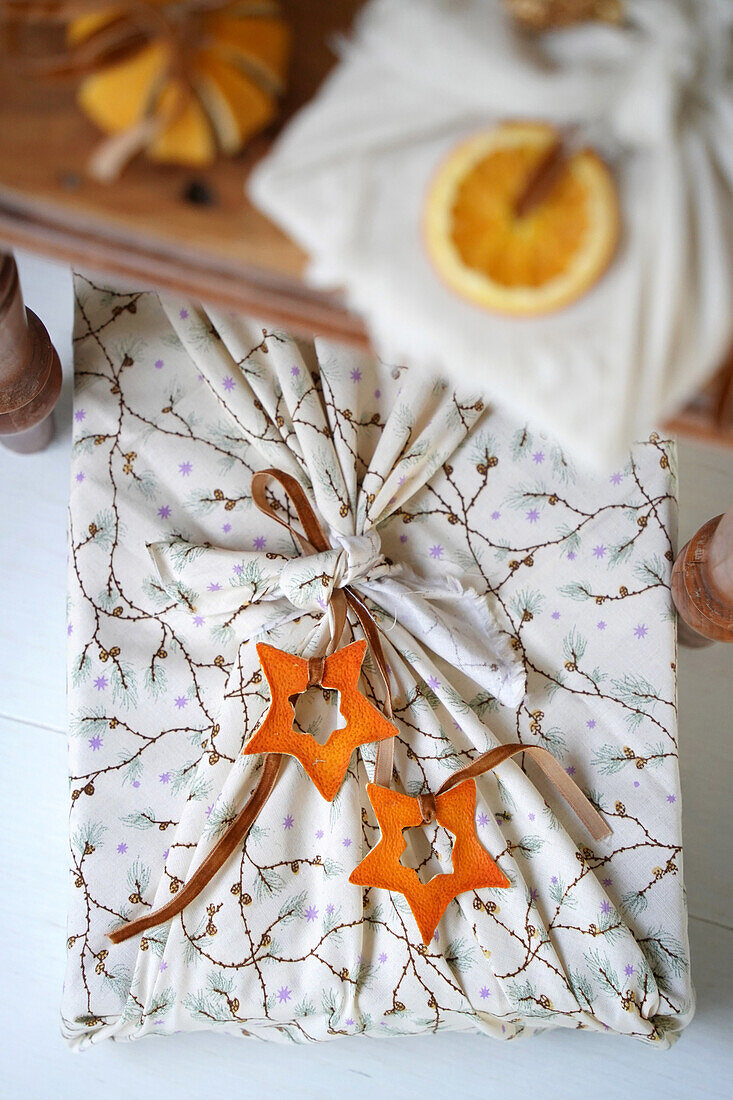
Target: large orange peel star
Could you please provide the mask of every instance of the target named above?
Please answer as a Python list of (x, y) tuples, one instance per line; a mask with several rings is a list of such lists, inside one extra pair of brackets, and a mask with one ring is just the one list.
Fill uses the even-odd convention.
[(268, 753), (272, 752), (286, 754), (297, 758), (319, 792), (328, 802), (334, 799), (344, 778), (353, 752), (359, 745), (380, 741), (396, 734), (396, 727), (358, 690), (358, 682), (366, 649), (366, 640), (361, 640), (342, 648), (325, 658), (320, 683), (323, 688), (334, 689), (340, 693), (340, 710), (347, 723), (344, 727), (332, 731), (324, 744), (319, 744), (312, 735), (298, 731), (294, 725), (294, 712), (290, 697), (304, 693), (309, 685), (309, 661), (260, 642), (256, 647), (261, 666), (270, 688), (271, 704), (263, 722), (243, 750), (245, 754)]
[(435, 797), (435, 819), (454, 836), (452, 857), (453, 872), (435, 875), (428, 883), (422, 883), (414, 869), (403, 866), (399, 861), (406, 846), (403, 829), (424, 824), (419, 800), (371, 783), (367, 785), (367, 792), (381, 830), (381, 839), (352, 872), (349, 882), (364, 887), (378, 887), (403, 894), (411, 909), (425, 944), (430, 943), (440, 920), (450, 901), (465, 891), (489, 887), (508, 887), (511, 883), (479, 842), (475, 832), (474, 820), (476, 789), (474, 780), (466, 780), (448, 791)]

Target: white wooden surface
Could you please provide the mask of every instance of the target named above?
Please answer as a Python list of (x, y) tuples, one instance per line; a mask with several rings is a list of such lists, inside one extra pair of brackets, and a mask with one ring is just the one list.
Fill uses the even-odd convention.
[[(63, 974), (66, 900), (65, 629), (65, 532), (70, 404), (71, 285), (68, 272), (34, 258), (19, 257), (26, 299), (49, 326), (66, 366), (66, 382), (58, 412), (59, 431), (54, 445), (41, 456), (20, 458), (0, 449), (0, 743), (4, 752), (0, 772), (0, 865), (3, 927), (0, 963), (0, 1097), (46, 1100), (209, 1098), (218, 1095), (330, 1098), (369, 1093), (406, 1099), (439, 1096), (615, 1100), (733, 1097), (733, 875), (731, 871), (733, 748), (733, 648), (681, 653), (679, 683), (686, 873), (698, 1015), (672, 1051), (663, 1054), (621, 1039), (576, 1032), (557, 1032), (532, 1040), (501, 1044), (477, 1036), (453, 1035), (376, 1042), (357, 1037), (310, 1047), (281, 1047), (200, 1034), (132, 1044), (106, 1044), (76, 1057), (68, 1053), (58, 1033), (58, 1007)], [(685, 444), (680, 448), (681, 498), (680, 536), (684, 538), (733, 500), (733, 454)]]

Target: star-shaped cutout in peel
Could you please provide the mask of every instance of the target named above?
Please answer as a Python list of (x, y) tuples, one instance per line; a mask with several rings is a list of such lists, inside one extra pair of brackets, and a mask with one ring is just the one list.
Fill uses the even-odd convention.
[(382, 888), (404, 894), (426, 945), (430, 943), (440, 920), (450, 901), (465, 891), (489, 887), (510, 887), (510, 882), (479, 842), (475, 832), (474, 821), (476, 789), (474, 780), (467, 780), (435, 798), (436, 821), (454, 835), (451, 873), (438, 874), (425, 884), (421, 882), (416, 871), (401, 864), (400, 858), (406, 847), (403, 829), (424, 824), (419, 800), (371, 783), (367, 785), (367, 792), (381, 830), (380, 841), (355, 868), (348, 880), (355, 885)]
[(298, 759), (319, 792), (328, 802), (334, 799), (345, 776), (352, 754), (357, 746), (382, 740), (396, 734), (396, 727), (358, 690), (358, 682), (366, 649), (366, 641), (361, 640), (340, 649), (325, 659), (320, 684), (324, 688), (337, 690), (340, 694), (340, 710), (347, 723), (344, 727), (332, 731), (325, 744), (319, 744), (314, 737), (295, 729), (293, 708), (290, 698), (306, 691), (309, 685), (308, 661), (260, 642), (256, 647), (261, 666), (270, 688), (271, 704), (263, 722), (242, 751), (246, 754), (275, 752), (290, 755)]

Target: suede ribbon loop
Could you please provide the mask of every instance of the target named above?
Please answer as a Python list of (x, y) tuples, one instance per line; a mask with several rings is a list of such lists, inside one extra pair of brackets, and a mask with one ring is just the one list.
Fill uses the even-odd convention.
[(580, 820), (594, 840), (600, 841), (610, 835), (612, 831), (595, 808), (549, 750), (540, 746), (514, 743), (497, 746), (451, 775), (436, 792), (436, 796), (443, 794), (462, 782), (476, 777), (492, 770), (509, 758), (524, 753), (530, 756), (540, 767), (547, 778)]
[[(244, 839), (275, 786), (283, 760), (282, 753), (266, 754), (258, 783), (246, 804), (189, 880), (173, 899), (160, 908), (109, 933), (108, 938), (114, 943), (119, 943), (174, 918), (198, 896)], [(345, 581), (351, 576), (362, 575), (363, 570), (379, 566), (379, 550), (373, 538), (356, 538), (350, 541), (362, 550), (368, 548), (368, 565), (354, 566), (352, 546), (342, 544), (338, 555), (332, 583), (328, 585), (327, 611), (330, 617), (331, 638), (327, 648), (330, 653), (337, 648), (345, 626), (347, 609), (351, 609), (359, 622), (381, 677), (385, 695), (383, 709), (388, 719), (392, 720), (393, 710), (389, 671), (375, 620), (362, 599)], [(296, 479), (282, 470), (269, 469), (253, 474), (251, 491), (253, 501), (262, 512), (289, 530), (299, 544), (304, 556), (325, 555), (333, 549), (304, 490)], [(294, 508), (302, 530), (298, 529), (276, 509), (267, 496), (266, 485), (269, 478), (278, 482), (285, 491)], [(389, 787), (393, 768), (393, 737), (378, 744), (375, 768), (375, 783)], [(324, 660), (322, 655), (308, 660), (308, 686), (320, 684), (323, 676)]]

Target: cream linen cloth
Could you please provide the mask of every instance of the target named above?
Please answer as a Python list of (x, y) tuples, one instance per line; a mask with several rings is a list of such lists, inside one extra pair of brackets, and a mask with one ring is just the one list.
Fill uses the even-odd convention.
[[(556, 444), (488, 408), (479, 396), (326, 343), (300, 344), (260, 325), (180, 301), (161, 304), (155, 294), (112, 292), (78, 276), (68, 611), (71, 808), (70, 906), (63, 1031), (75, 1049), (101, 1040), (207, 1029), (300, 1043), (345, 1034), (396, 1035), (439, 1029), (475, 1029), (503, 1039), (556, 1026), (611, 1030), (667, 1046), (690, 1016), (692, 1002), (682, 881), (675, 708), (675, 630), (668, 588), (675, 519), (674, 445), (659, 438), (635, 448), (609, 481), (580, 476)], [(292, 758), (245, 842), (195, 901), (170, 923), (114, 947), (105, 933), (175, 895), (243, 804), (259, 775), (261, 757), (240, 755), (269, 703), (253, 639), (306, 654), (323, 636), (328, 587), (349, 583), (365, 596), (380, 625), (394, 686), (397, 770), (405, 790), (436, 789), (451, 772), (500, 741), (546, 745), (598, 804), (614, 832), (593, 847), (581, 826), (514, 761), (479, 779), (476, 824), (480, 840), (512, 882), (510, 889), (467, 892), (451, 903), (427, 949), (402, 895), (350, 885), (347, 877), (379, 835), (363, 786), (373, 773), (374, 745), (357, 752), (335, 802), (327, 804)], [(308, 562), (285, 531), (251, 504), (251, 473), (275, 465), (300, 478), (330, 532), (334, 550)], [(409, 843), (409, 859), (437, 874), (451, 856), (448, 834), (431, 830)], [(335, 702), (312, 692), (297, 719), (317, 736), (335, 727)], [(364, 690), (381, 687), (367, 658)]]
[[(341, 47), (342, 60), (314, 100), (299, 113), (249, 180), (249, 196), (310, 253), (309, 278), (320, 287), (343, 287), (349, 305), (363, 314), (378, 352), (388, 361), (414, 363), (477, 386), (519, 416), (552, 431), (574, 452), (599, 467), (620, 461), (627, 447), (684, 402), (719, 365), (730, 340), (733, 297), (733, 238), (731, 234), (731, 182), (733, 178), (733, 85), (731, 81), (733, 5), (722, 0), (628, 0), (629, 30), (591, 24), (545, 36), (532, 46), (515, 38), (499, 0), (372, 0), (359, 19), (353, 41)], [(436, 275), (422, 240), (423, 205), (430, 180), (449, 151), (469, 134), (505, 118), (535, 118), (579, 126), (579, 139), (594, 144), (609, 161), (619, 186), (623, 228), (618, 254), (603, 281), (572, 307), (540, 319), (506, 319), (459, 299)]]

